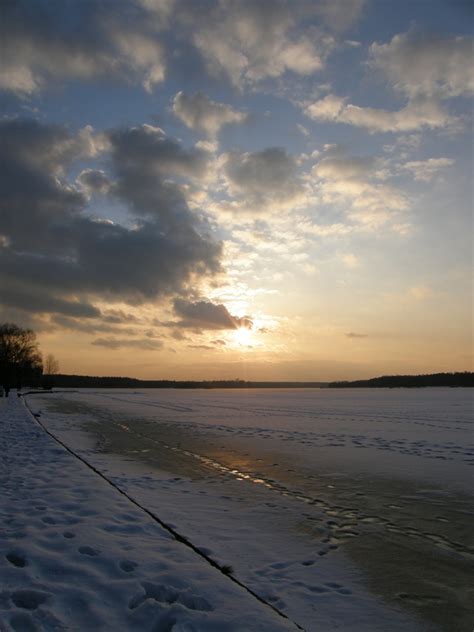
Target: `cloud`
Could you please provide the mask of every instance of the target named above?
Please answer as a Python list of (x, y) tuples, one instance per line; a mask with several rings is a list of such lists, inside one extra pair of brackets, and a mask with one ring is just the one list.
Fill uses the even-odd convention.
[[(216, 75), (225, 74), (233, 84), (239, 87), (260, 82), (264, 79), (279, 77), (288, 71), (301, 75), (310, 75), (323, 67), (326, 57), (335, 44), (333, 38), (314, 26), (303, 28), (299, 25), (305, 18), (314, 17), (334, 23), (343, 17), (342, 2), (337, 2), (337, 8), (332, 10), (329, 2), (300, 2), (296, 4), (284, 1), (278, 3), (264, 1), (238, 0), (221, 2), (201, 19), (193, 35), (194, 43), (203, 56), (211, 73)], [(352, 1), (347, 8), (346, 17), (358, 15), (358, 6), (362, 2)]]
[(226, 307), (222, 304), (218, 304), (207, 301), (200, 301), (194, 302), (183, 299), (175, 299), (173, 304), (175, 312), (182, 320), (175, 324), (181, 327), (186, 327), (200, 329), (216, 330), (225, 329), (252, 328), (253, 323), (249, 316), (239, 317), (230, 314)]
[(308, 129), (304, 126), (301, 124), (297, 123), (296, 126), (300, 133), (307, 137), (311, 134), (310, 133)]
[(231, 106), (225, 104), (212, 101), (203, 92), (198, 92), (192, 96), (188, 96), (182, 91), (176, 94), (173, 100), (173, 112), (185, 125), (194, 130), (199, 130), (205, 132), (210, 138), (215, 138), (223, 126), (228, 124), (244, 122), (247, 118), (246, 114), (233, 109)]
[(109, 191), (111, 184), (110, 180), (106, 173), (102, 170), (86, 169), (81, 172), (77, 178), (77, 182), (84, 192), (88, 195), (95, 193), (105, 194)]
[(415, 180), (420, 181), (429, 182), (437, 175), (439, 171), (451, 166), (455, 164), (455, 160), (448, 158), (442, 157), (440, 158), (431, 158), (426, 160), (410, 161), (401, 166), (401, 170), (410, 172), (413, 176)]
[(349, 332), (344, 335), (347, 337), (353, 339), (361, 339), (366, 338), (369, 336), (366, 334), (359, 333), (353, 332)]
[(312, 172), (315, 177), (321, 200), (325, 204), (337, 205), (345, 209), (348, 218), (358, 224), (372, 230), (393, 221), (404, 211), (409, 207), (409, 201), (404, 193), (398, 189), (383, 182), (389, 175), (380, 163), (373, 158), (348, 156), (345, 152), (337, 148), (329, 148), (318, 163), (314, 166)]
[[(173, 181), (205, 173), (207, 161), (204, 152), (184, 150), (176, 141), (164, 137), (163, 133), (147, 127), (112, 130), (102, 148), (110, 160), (114, 184), (108, 195), (118, 197), (128, 211), (131, 222), (127, 225), (93, 219), (86, 195), (68, 181), (69, 173), (97, 152), (92, 131), (73, 134), (59, 126), (45, 125), (36, 121), (15, 119), (0, 121), (0, 133), (4, 142), (0, 148), (1, 174), (3, 195), (0, 200), (1, 233), (4, 237), (0, 251), (0, 302), (34, 312), (53, 313), (86, 318), (100, 315), (94, 306), (96, 300), (140, 303), (179, 293), (189, 281), (215, 275), (220, 269), (221, 246), (214, 239), (205, 220), (191, 211), (178, 183)], [(91, 182), (92, 171), (83, 170), (81, 180)]]
[(166, 11), (159, 12), (157, 2), (152, 20), (146, 2), (127, 2), (120, 0), (112, 3), (92, 2), (67, 3), (59, 1), (35, 0), (20, 0), (2, 3), (2, 15), (0, 35), (2, 42), (2, 70), (0, 76), (0, 89), (9, 90), (21, 95), (28, 95), (40, 91), (49, 81), (91, 80), (102, 78), (140, 82), (146, 90), (151, 91), (155, 85), (163, 80), (165, 72), (165, 56), (160, 40), (160, 32), (165, 25)]
[(410, 99), (419, 98), (448, 98), (471, 95), (474, 91), (474, 74), (472, 60), (472, 38), (464, 37), (445, 38), (437, 35), (421, 35), (412, 31), (407, 33), (395, 35), (388, 44), (373, 43), (370, 48), (370, 64), (373, 68), (380, 69), (387, 77), (395, 89), (407, 95)]
[(262, 151), (251, 153), (228, 152), (223, 158), (223, 166), (228, 192), (237, 200), (236, 209), (258, 211), (265, 210), (271, 207), (275, 209), (296, 204), (304, 194), (304, 187), (297, 174), (295, 158), (281, 148), (268, 148)]
[(350, 157), (344, 155), (333, 157), (331, 156), (323, 158), (315, 167), (313, 171), (317, 176), (331, 180), (359, 180), (366, 177), (373, 172), (375, 163), (374, 158), (366, 157)]
[(155, 340), (150, 340), (149, 338), (143, 339), (124, 338), (122, 339), (118, 338), (112, 337), (98, 338), (92, 341), (91, 345), (105, 347), (111, 350), (117, 350), (125, 348), (137, 349), (141, 350), (150, 351), (162, 350), (163, 346), (163, 342)]
[(20, 284), (7, 282), (2, 285), (2, 293), (1, 302), (15, 308), (30, 312), (32, 304), (34, 307), (34, 311), (60, 314), (87, 319), (99, 317), (101, 314), (100, 310), (91, 304), (83, 300), (71, 300), (44, 293), (41, 288), (37, 288), (28, 286), (24, 287)]
[(346, 103), (346, 99), (331, 94), (307, 106), (304, 111), (306, 115), (314, 120), (327, 122), (342, 123), (366, 129), (372, 133), (381, 132), (410, 132), (425, 128), (434, 129), (454, 125), (456, 121), (434, 100), (426, 99), (411, 102), (399, 110), (393, 111), (369, 107), (362, 107)]
[(360, 264), (359, 258), (355, 255), (351, 253), (347, 253), (342, 256), (341, 259), (344, 264), (345, 265), (349, 268), (355, 268), (359, 266)]

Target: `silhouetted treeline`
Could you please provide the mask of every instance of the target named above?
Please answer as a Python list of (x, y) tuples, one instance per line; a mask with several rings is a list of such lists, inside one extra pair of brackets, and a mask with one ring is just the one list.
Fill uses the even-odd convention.
[(126, 377), (105, 377), (57, 374), (54, 377), (55, 386), (61, 388), (151, 388), (202, 389), (233, 388), (233, 389), (250, 388), (317, 388), (322, 386), (326, 386), (326, 383), (318, 382), (255, 382), (240, 380), (181, 381), (167, 380), (142, 380)]
[(319, 388), (323, 387), (336, 388), (345, 388), (364, 387), (368, 388), (423, 387), (470, 387), (474, 386), (474, 373), (465, 372), (461, 373), (444, 373), (427, 375), (383, 376), (366, 380), (348, 381), (341, 381), (328, 383), (320, 382), (281, 382), (230, 380), (183, 381), (169, 380), (142, 380), (128, 377), (67, 375), (59, 374), (54, 376), (54, 386), (60, 388), (156, 388), (195, 389), (224, 389), (287, 388)]
[(19, 389), (23, 386), (39, 386), (43, 369), (41, 356), (35, 334), (31, 329), (24, 329), (13, 323), (0, 323), (0, 384), (2, 396), (5, 389), (6, 395), (12, 387)]
[(393, 388), (401, 387), (405, 388), (428, 387), (474, 387), (474, 373), (470, 372), (456, 372), (454, 373), (442, 373), (422, 375), (406, 375), (384, 376), (364, 380), (350, 381), (341, 381), (329, 383), (328, 388)]

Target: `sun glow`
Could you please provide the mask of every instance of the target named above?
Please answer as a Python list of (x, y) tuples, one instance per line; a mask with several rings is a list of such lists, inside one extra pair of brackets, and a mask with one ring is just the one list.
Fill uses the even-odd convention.
[(251, 329), (244, 327), (236, 329), (233, 335), (235, 341), (238, 345), (242, 347), (246, 347), (250, 346), (253, 340), (253, 333)]

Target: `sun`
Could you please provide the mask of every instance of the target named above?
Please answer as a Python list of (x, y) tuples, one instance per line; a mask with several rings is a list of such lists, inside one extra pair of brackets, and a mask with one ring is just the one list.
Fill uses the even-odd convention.
[(251, 329), (244, 327), (236, 329), (233, 335), (235, 341), (239, 346), (246, 347), (250, 346), (253, 339), (253, 333)]

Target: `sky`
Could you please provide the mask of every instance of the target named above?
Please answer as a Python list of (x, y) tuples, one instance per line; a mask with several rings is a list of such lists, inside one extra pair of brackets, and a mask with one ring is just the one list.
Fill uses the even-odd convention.
[(472, 186), (473, 4), (463, 0), (33, 0), (4, 0), (0, 27), (3, 51), (0, 73), (0, 320), (35, 329), (43, 352), (55, 354), (63, 373), (129, 376), (148, 379), (336, 380), (390, 374), (472, 370)]

